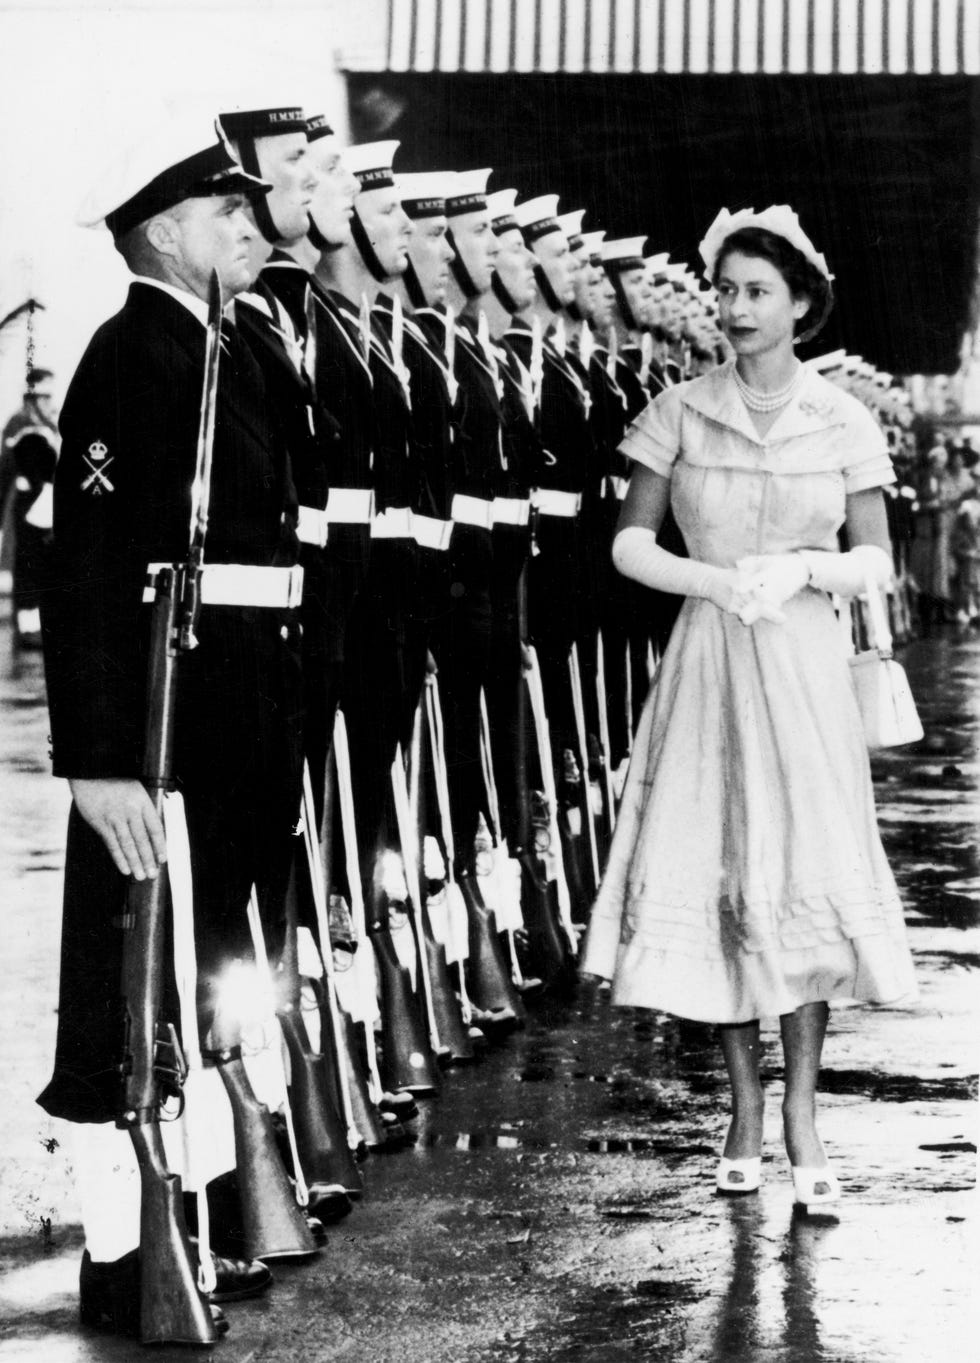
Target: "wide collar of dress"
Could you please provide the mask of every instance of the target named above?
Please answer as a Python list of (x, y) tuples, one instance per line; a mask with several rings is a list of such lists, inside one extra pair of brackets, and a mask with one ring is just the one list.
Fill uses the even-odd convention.
[(736, 431), (758, 446), (771, 445), (774, 441), (809, 435), (835, 427), (846, 421), (846, 415), (837, 390), (818, 373), (806, 365), (801, 385), (794, 398), (780, 413), (764, 437), (760, 436), (738, 391), (733, 376), (735, 362), (731, 360), (682, 386), (681, 403), (712, 421)]

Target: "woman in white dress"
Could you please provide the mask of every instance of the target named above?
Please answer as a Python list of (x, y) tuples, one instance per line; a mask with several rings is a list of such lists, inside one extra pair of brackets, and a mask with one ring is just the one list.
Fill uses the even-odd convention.
[[(745, 1193), (759, 1187), (764, 1099), (759, 1076), (759, 1019), (779, 1015), (785, 1060), (784, 1135), (799, 1203), (835, 1202), (840, 1191), (814, 1126), (816, 1082), (831, 999), (889, 1002), (915, 995), (915, 983), (899, 897), (879, 839), (865, 742), (831, 594), (849, 597), (890, 581), (892, 566), (882, 487), (894, 480), (885, 439), (865, 407), (796, 359), (793, 344), (820, 328), (832, 304), (831, 274), (789, 207), (777, 206), (761, 212), (720, 213), (700, 248), (735, 359), (660, 394), (636, 420), (621, 448), (636, 464), (612, 551), (618, 570), (654, 589), (687, 597), (640, 720), (616, 833), (584, 949), (582, 971), (612, 980), (612, 1001), (717, 1024), (732, 1089), (732, 1118), (716, 1176), (719, 1191)], [(684, 535), (690, 559), (670, 555), (656, 541), (669, 502)], [(844, 523), (851, 548), (840, 554), (836, 532)]]

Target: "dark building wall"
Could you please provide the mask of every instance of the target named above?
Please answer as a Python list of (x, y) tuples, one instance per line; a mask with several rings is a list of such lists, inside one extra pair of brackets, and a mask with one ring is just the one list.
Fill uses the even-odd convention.
[(354, 140), (397, 136), (404, 143), (395, 165), (406, 170), (494, 166), (491, 188), (515, 185), (524, 197), (559, 191), (563, 209), (588, 207), (586, 226), (605, 227), (611, 236), (649, 233), (651, 246), (696, 264), (698, 242), (718, 208), (789, 202), (837, 273), (839, 306), (816, 347), (819, 352), (842, 345), (894, 373), (954, 371), (973, 284), (980, 194), (980, 81), (949, 77), (838, 77), (471, 75), (352, 76), (351, 105)]

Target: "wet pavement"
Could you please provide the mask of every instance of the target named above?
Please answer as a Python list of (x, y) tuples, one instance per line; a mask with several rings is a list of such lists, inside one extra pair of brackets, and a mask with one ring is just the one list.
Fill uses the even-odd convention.
[[(905, 897), (923, 997), (913, 1009), (836, 1008), (824, 1055), (822, 1134), (845, 1191), (833, 1215), (807, 1217), (793, 1211), (788, 1167), (778, 1137), (781, 1060), (776, 1030), (768, 1026), (764, 1062), (769, 1120), (761, 1193), (734, 1200), (713, 1195), (713, 1167), (726, 1124), (724, 1079), (711, 1030), (639, 1011), (610, 1010), (604, 993), (585, 989), (573, 1004), (540, 1003), (527, 1027), (473, 1069), (448, 1073), (440, 1098), (423, 1106), (414, 1149), (366, 1163), (367, 1194), (313, 1265), (276, 1267), (276, 1286), (265, 1298), (229, 1307), (233, 1333), (212, 1352), (219, 1363), (395, 1363), (619, 1363), (957, 1363), (977, 1356), (976, 1091), (980, 950), (980, 860), (977, 847), (980, 774), (980, 642), (947, 637), (914, 643), (904, 655), (928, 735), (919, 747), (875, 759), (883, 837)], [(0, 1359), (39, 1363), (111, 1363), (145, 1356), (139, 1346), (78, 1330), (75, 1293), (81, 1241), (61, 1129), (34, 1105), (53, 1046), (65, 789), (49, 775), (40, 660), (12, 658), (6, 622), (0, 628), (0, 871), (5, 977), (0, 1002), (5, 1081), (0, 1117)], [(188, 1358), (187, 1351), (157, 1349), (156, 1359)]]

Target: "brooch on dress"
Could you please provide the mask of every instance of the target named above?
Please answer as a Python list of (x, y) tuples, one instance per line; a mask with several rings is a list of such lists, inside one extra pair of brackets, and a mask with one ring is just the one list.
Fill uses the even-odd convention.
[(813, 416), (819, 419), (828, 420), (834, 416), (835, 412), (834, 403), (827, 401), (821, 401), (805, 398), (798, 401), (798, 408), (801, 413), (808, 416)]

